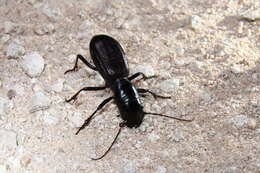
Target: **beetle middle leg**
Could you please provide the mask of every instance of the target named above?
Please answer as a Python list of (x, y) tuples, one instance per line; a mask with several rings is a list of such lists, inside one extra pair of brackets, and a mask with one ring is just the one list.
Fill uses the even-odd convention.
[(78, 59), (79, 59), (90, 68), (93, 70), (97, 71), (97, 68), (93, 65), (88, 62), (82, 55), (78, 54), (76, 58), (76, 61), (74, 67), (72, 69), (65, 71), (65, 73), (63, 74), (65, 74), (69, 72), (76, 71), (78, 68)]
[(149, 77), (145, 75), (145, 74), (141, 72), (138, 72), (132, 75), (133, 76), (128, 77), (128, 81), (129, 79), (130, 81), (136, 78), (141, 75), (143, 77), (140, 79), (145, 79), (143, 80), (154, 78), (156, 77), (156, 75), (152, 76), (149, 76)]
[(103, 87), (85, 87), (81, 89), (69, 99), (64, 100), (67, 102), (71, 102), (72, 100), (76, 100), (78, 95), (79, 95), (81, 91), (93, 91), (102, 90), (106, 88), (105, 86)]
[(98, 110), (102, 109), (107, 103), (111, 101), (114, 97), (110, 97), (102, 101), (95, 111), (91, 114), (91, 116), (86, 119), (83, 124), (78, 130), (76, 133), (76, 135), (87, 126), (88, 126), (91, 120)]
[(165, 96), (159, 95), (147, 89), (139, 88), (137, 88), (138, 93), (144, 94), (142, 93), (148, 93), (153, 94), (151, 95), (155, 98), (159, 98), (168, 99), (172, 97), (168, 96)]

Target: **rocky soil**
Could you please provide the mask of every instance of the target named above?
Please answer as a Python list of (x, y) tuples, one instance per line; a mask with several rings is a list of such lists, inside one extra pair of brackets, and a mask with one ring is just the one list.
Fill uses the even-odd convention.
[[(200, 172), (233, 173), (260, 173), (260, 13), (260, 2), (256, 0), (134, 0), (130, 1), (86, 0), (79, 1), (73, 0), (0, 0), (0, 173), (152, 173)], [(125, 128), (109, 154), (101, 160), (92, 162), (91, 158), (100, 156), (109, 146), (116, 134), (121, 120), (114, 104), (107, 105), (79, 135), (75, 135), (77, 129), (105, 98), (111, 95), (110, 90), (82, 93), (74, 103), (65, 103), (65, 99), (70, 97), (81, 88), (87, 86), (101, 86), (105, 83), (99, 75), (81, 63), (78, 72), (63, 75), (65, 71), (73, 67), (77, 54), (82, 54), (90, 61), (89, 42), (95, 34), (107, 34), (117, 39), (123, 46), (127, 55), (131, 74), (140, 70), (148, 75), (157, 75), (157, 78), (144, 81), (136, 81), (134, 85), (149, 89), (157, 93), (171, 96), (171, 99), (154, 99), (151, 95), (142, 99), (146, 111), (156, 112), (183, 118), (195, 118), (193, 122), (188, 123), (147, 115), (139, 129), (131, 129)]]

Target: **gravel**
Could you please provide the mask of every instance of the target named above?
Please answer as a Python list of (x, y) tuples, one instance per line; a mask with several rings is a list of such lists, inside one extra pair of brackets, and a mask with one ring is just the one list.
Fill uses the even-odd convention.
[(241, 127), (247, 124), (249, 120), (247, 116), (243, 115), (237, 115), (233, 117), (230, 119), (230, 122), (237, 127)]
[(132, 67), (134, 68), (131, 68), (131, 73), (134, 74), (138, 72), (143, 72), (146, 76), (150, 77), (148, 76), (154, 76), (155, 74), (155, 72), (152, 66), (147, 64), (143, 65), (137, 65)]
[(36, 92), (33, 96), (32, 98), (32, 102), (31, 106), (32, 105), (30, 109), (30, 113), (32, 113), (42, 110), (48, 109), (50, 107), (51, 101), (48, 96), (47, 97), (44, 93), (40, 92)]
[(24, 55), (25, 53), (25, 48), (20, 45), (21, 44), (16, 43), (12, 42), (14, 43), (11, 43), (7, 46), (6, 51), (6, 56), (10, 58), (18, 58)]
[(4, 33), (8, 34), (9, 33), (14, 32), (16, 29), (16, 24), (14, 23), (9, 21), (5, 21), (4, 24)]
[(11, 150), (15, 150), (17, 146), (17, 134), (13, 131), (4, 129), (0, 129), (0, 147), (2, 151), (1, 153), (5, 150), (3, 149)]
[(8, 100), (4, 97), (0, 97), (0, 117), (2, 114), (2, 116), (6, 113), (8, 106)]
[(257, 9), (250, 9), (243, 13), (241, 16), (245, 19), (249, 21), (253, 21), (260, 20), (260, 9), (259, 8)]
[(164, 81), (160, 83), (160, 88), (163, 92), (168, 93), (173, 93), (177, 91), (180, 85), (180, 80), (176, 78), (171, 78), (173, 79), (169, 79)]
[(40, 76), (44, 69), (44, 60), (41, 55), (37, 52), (32, 52), (22, 57), (22, 61), (21, 64), (22, 68), (28, 76), (32, 78)]
[[(2, 0), (0, 8), (0, 127), (2, 136), (0, 140), (0, 173), (36, 173), (40, 172), (69, 173), (138, 172), (142, 173), (159, 172), (249, 172), (254, 173), (259, 172), (259, 133), (260, 102), (259, 25), (259, 4), (256, 0), (228, 1), (230, 0), (216, 1), (201, 0), (197, 1), (156, 1), (152, 0), (144, 1), (82, 1), (46, 0), (12, 1)], [(98, 156), (107, 149), (116, 135), (121, 118), (116, 116), (118, 112), (115, 104), (111, 102), (98, 112), (89, 125), (79, 135), (75, 135), (76, 130), (104, 99), (112, 95), (110, 90), (82, 92), (74, 103), (65, 103), (65, 98), (68, 98), (81, 88), (87, 86), (101, 86), (105, 84), (101, 76), (80, 62), (78, 71), (64, 75), (65, 71), (73, 67), (77, 54), (81, 54), (92, 63), (89, 50), (89, 41), (95, 34), (107, 34), (119, 41), (127, 56), (130, 73), (142, 72), (148, 76), (155, 75), (159, 77), (149, 80), (133, 80), (133, 84), (141, 88), (146, 88), (161, 95), (170, 95), (171, 99), (155, 99), (150, 95), (141, 99), (145, 110), (183, 118), (196, 118), (191, 122), (176, 121), (165, 118), (146, 115), (139, 129), (124, 128), (110, 152), (100, 161), (90, 161), (91, 152)]]

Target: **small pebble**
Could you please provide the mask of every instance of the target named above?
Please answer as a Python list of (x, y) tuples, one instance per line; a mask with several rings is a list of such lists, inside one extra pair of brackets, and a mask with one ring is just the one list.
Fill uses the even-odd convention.
[(147, 65), (137, 65), (132, 68), (131, 67), (132, 74), (134, 74), (138, 72), (142, 72), (143, 73), (147, 76), (154, 76), (155, 74), (153, 67), (151, 65), (145, 64)]
[(149, 140), (154, 143), (155, 142), (159, 140), (160, 138), (158, 135), (153, 132), (149, 134), (148, 137)]
[(247, 20), (251, 21), (260, 20), (260, 8), (256, 8), (258, 9), (252, 9), (248, 10), (242, 14), (242, 17)]
[(224, 172), (225, 173), (237, 173), (238, 171), (236, 167), (228, 167), (230, 168), (226, 168)]
[(55, 22), (59, 20), (62, 16), (61, 12), (58, 8), (54, 9), (46, 6), (46, 8), (45, 6), (42, 10), (43, 14), (45, 14), (48, 18), (50, 21)]
[(16, 28), (16, 24), (12, 22), (8, 21), (4, 22), (4, 33), (8, 34), (12, 32), (15, 32)]
[(32, 113), (42, 110), (48, 109), (50, 106), (51, 102), (49, 98), (41, 92), (36, 92), (33, 97), (32, 100), (32, 106), (30, 110), (30, 113)]
[(3, 35), (1, 39), (1, 43), (4, 44), (10, 39), (10, 35), (6, 34), (4, 35)]
[(6, 113), (8, 105), (8, 100), (3, 97), (0, 97), (0, 115), (4, 115)]
[(50, 125), (56, 125), (58, 123), (59, 119), (51, 115), (49, 115), (48, 113), (44, 115), (43, 120), (45, 124)]
[(175, 129), (173, 133), (172, 133), (170, 137), (171, 141), (175, 142), (179, 142), (183, 140), (184, 139), (184, 135), (183, 132), (178, 129)]
[(136, 165), (131, 161), (129, 161), (131, 160), (127, 161), (125, 165), (123, 165), (123, 167), (121, 169), (120, 173), (136, 173), (137, 171)]
[(203, 25), (203, 21), (202, 21), (201, 17), (194, 15), (195, 16), (191, 16), (190, 19), (190, 27), (194, 30), (200, 30), (201, 29)]
[(16, 148), (17, 146), (17, 134), (13, 131), (4, 129), (0, 129), (0, 146), (1, 150), (7, 149), (11, 149), (12, 150)]
[(201, 91), (203, 92), (199, 92), (198, 101), (200, 105), (207, 104), (209, 104), (211, 102), (212, 96), (211, 94), (206, 91)]
[(27, 156), (25, 156), (21, 158), (20, 163), (21, 166), (27, 168), (25, 167), (29, 167), (28, 166), (31, 162), (31, 158)]
[(233, 124), (237, 127), (241, 127), (248, 123), (248, 117), (244, 115), (237, 115), (233, 117), (231, 117), (229, 122)]
[(172, 93), (177, 91), (180, 85), (180, 80), (176, 78), (174, 78), (166, 80), (162, 82), (161, 81), (160, 88), (163, 92)]
[(239, 34), (242, 34), (243, 32), (244, 23), (243, 22), (239, 22), (238, 31)]
[(179, 47), (175, 49), (175, 53), (180, 56), (181, 54), (182, 56), (185, 52), (186, 51), (182, 48)]
[(53, 33), (55, 30), (55, 28), (53, 24), (46, 24), (42, 26), (37, 26), (34, 30), (34, 32), (38, 35), (43, 35)]
[(84, 21), (79, 25), (79, 30), (85, 32), (91, 33), (91, 31), (93, 27), (93, 23), (92, 23), (88, 20)]
[(21, 64), (22, 68), (28, 76), (32, 78), (35, 77), (39, 77), (43, 71), (44, 69), (44, 60), (41, 55), (37, 52), (31, 52), (31, 53), (26, 55), (22, 57), (22, 61)]
[(206, 67), (203, 62), (199, 61), (195, 61), (191, 63), (188, 65), (188, 67), (192, 72), (203, 73), (205, 71)]
[(248, 128), (253, 130), (256, 129), (257, 123), (255, 119), (250, 118), (248, 121)]
[(252, 77), (255, 82), (260, 82), (260, 73), (253, 73)]
[(238, 74), (242, 72), (242, 70), (240, 66), (241, 65), (235, 64), (231, 67), (231, 72), (232, 72), (236, 74)]
[(7, 173), (7, 167), (4, 165), (0, 164), (0, 173)]
[(156, 173), (166, 173), (167, 171), (167, 169), (165, 167), (161, 166), (159, 166), (156, 171)]
[(54, 84), (51, 86), (51, 90), (57, 92), (61, 92), (63, 90), (64, 84), (64, 79), (60, 79), (56, 80)]
[(72, 114), (73, 115), (69, 117), (69, 121), (73, 124), (70, 125), (73, 127), (77, 127), (75, 128), (81, 127), (81, 126), (84, 122), (84, 120), (79, 112), (75, 112)]
[(16, 43), (10, 43), (7, 47), (5, 53), (6, 51), (6, 56), (10, 58), (19, 58), (19, 57), (24, 55), (25, 53), (25, 51), (24, 46), (23, 48), (20, 44)]
[(16, 91), (11, 89), (11, 91), (10, 89), (7, 93), (7, 95), (10, 100), (16, 96)]

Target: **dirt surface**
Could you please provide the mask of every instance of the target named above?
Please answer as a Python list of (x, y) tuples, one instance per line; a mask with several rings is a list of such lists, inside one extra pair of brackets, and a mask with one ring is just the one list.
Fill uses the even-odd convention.
[[(260, 110), (260, 3), (256, 0), (157, 0), (110, 1), (98, 0), (94, 1), (50, 0), (0, 0), (0, 173), (7, 173), (152, 173), (196, 172), (253, 173), (260, 172), (260, 128), (259, 124)], [(171, 96), (171, 99), (154, 99), (151, 95), (142, 99), (146, 111), (156, 112), (183, 118), (195, 118), (194, 122), (188, 123), (147, 115), (141, 127), (136, 129), (125, 128), (109, 154), (101, 160), (93, 162), (90, 158), (99, 156), (107, 149), (117, 133), (120, 120), (115, 104), (108, 104), (79, 135), (75, 135), (76, 130), (104, 99), (113, 94), (108, 90), (82, 93), (74, 103), (65, 103), (64, 99), (70, 97), (81, 88), (87, 86), (101, 86), (105, 83), (99, 75), (81, 63), (78, 71), (64, 75), (65, 71), (73, 67), (76, 55), (80, 53), (90, 60), (89, 49), (89, 41), (95, 34), (107, 34), (118, 40), (124, 48), (127, 55), (131, 74), (137, 71), (142, 71), (148, 75), (159, 75), (154, 79), (134, 82), (136, 86), (148, 88), (157, 93)]]

